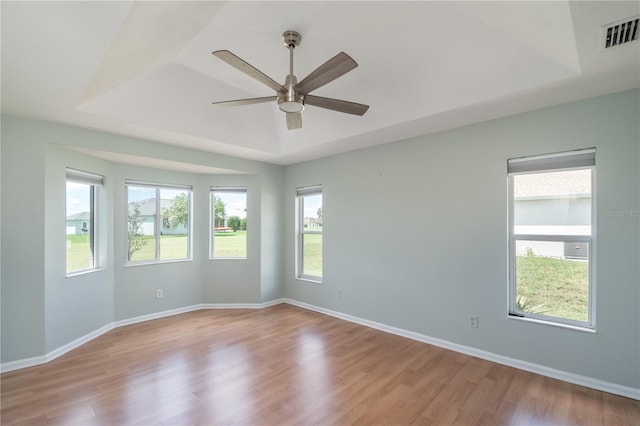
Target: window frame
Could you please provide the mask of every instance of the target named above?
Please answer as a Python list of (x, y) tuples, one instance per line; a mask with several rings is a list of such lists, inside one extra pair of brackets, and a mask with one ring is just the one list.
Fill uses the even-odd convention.
[[(125, 201), (125, 225), (124, 229), (125, 235), (124, 266), (128, 267), (133, 266), (193, 261), (192, 239), (193, 231), (192, 225), (193, 221), (193, 187), (190, 185), (185, 185), (158, 183), (125, 179), (124, 193)], [(144, 188), (154, 188), (156, 196), (154, 232), (155, 244), (155, 255), (154, 259), (147, 259), (136, 261), (132, 261), (128, 259), (129, 238), (128, 230), (129, 222), (129, 186)], [(160, 244), (163, 227), (161, 199), (161, 192), (163, 189), (170, 190), (183, 190), (187, 192), (188, 204), (189, 209), (186, 226), (187, 230), (187, 257), (183, 258), (167, 259), (161, 259)]]
[(96, 271), (101, 269), (99, 253), (99, 232), (100, 228), (99, 221), (100, 217), (99, 212), (99, 204), (100, 188), (104, 186), (104, 176), (97, 174), (77, 169), (67, 167), (65, 170), (65, 243), (66, 246), (66, 223), (68, 215), (66, 203), (68, 196), (66, 185), (69, 182), (78, 183), (90, 186), (90, 199), (89, 203), (90, 207), (89, 218), (90, 227), (88, 227), (90, 234), (91, 266), (87, 268), (70, 271), (67, 268), (68, 251), (65, 246), (65, 276), (70, 277)]
[[(211, 186), (209, 196), (209, 260), (247, 260), (249, 250), (248, 237), (249, 233), (248, 210), (249, 203), (248, 196), (248, 189), (245, 187), (219, 186)], [(245, 256), (233, 256), (215, 257), (215, 194), (222, 193), (245, 194), (245, 212), (247, 213), (245, 219), (247, 223), (245, 231)]]
[[(324, 202), (323, 189), (322, 185), (314, 185), (312, 186), (296, 188), (296, 207), (295, 211), (296, 219), (296, 249), (295, 274), (297, 279), (317, 283), (323, 283), (323, 270), (321, 276), (312, 275), (304, 273), (304, 235), (323, 235), (323, 226), (320, 231), (304, 229), (304, 201), (305, 197), (320, 195), (323, 197), (323, 206)], [(323, 238), (323, 252), (324, 250), (324, 236)], [(324, 259), (324, 254), (322, 251), (322, 259)]]
[[(585, 149), (558, 153), (509, 159), (507, 165), (508, 187), (508, 295), (508, 317), (539, 323), (583, 331), (596, 332), (596, 313), (595, 309), (596, 285), (595, 273), (596, 255), (596, 237), (597, 233), (596, 220), (596, 148)], [(516, 271), (516, 241), (571, 242), (586, 242), (589, 248), (588, 253), (588, 321), (582, 321), (548, 315), (519, 311), (516, 307), (517, 292)], [(515, 215), (514, 176), (521, 175), (567, 171), (590, 170), (591, 201), (590, 206), (591, 231), (589, 235), (537, 234), (515, 234)]]

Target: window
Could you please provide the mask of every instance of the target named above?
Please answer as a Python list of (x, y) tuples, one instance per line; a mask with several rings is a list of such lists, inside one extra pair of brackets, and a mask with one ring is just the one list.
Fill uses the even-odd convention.
[(210, 222), (211, 226), (210, 239), (211, 244), (210, 249), (210, 258), (217, 259), (246, 259), (247, 255), (247, 190), (243, 188), (228, 188), (212, 187), (210, 191)]
[(99, 187), (103, 185), (103, 176), (66, 168), (66, 275), (97, 269), (97, 203)]
[(584, 327), (594, 327), (595, 321), (593, 309), (594, 277), (592, 270), (594, 259), (594, 204), (593, 193), (595, 174), (595, 149), (549, 155), (508, 160), (510, 219), (510, 315)]
[(188, 186), (172, 186), (130, 181), (126, 181), (128, 226), (127, 231), (128, 248), (126, 262), (131, 263), (150, 263), (175, 260), (191, 260), (190, 224), (192, 187)]
[(323, 243), (322, 186), (313, 186), (315, 187), (298, 188), (297, 193), (297, 275), (300, 279), (322, 282), (323, 260)]

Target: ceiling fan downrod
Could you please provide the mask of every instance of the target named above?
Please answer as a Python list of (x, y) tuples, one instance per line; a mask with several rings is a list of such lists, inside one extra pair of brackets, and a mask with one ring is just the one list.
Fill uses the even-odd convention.
[(294, 50), (299, 44), (301, 40), (301, 36), (298, 32), (291, 30), (283, 32), (283, 39), (284, 45), (288, 48), (290, 60), (289, 74), (286, 78), (285, 87), (287, 89), (286, 93), (278, 93), (278, 105), (280, 110), (289, 113), (300, 113), (304, 108), (304, 97), (298, 94), (295, 88), (297, 80), (293, 72), (293, 60)]

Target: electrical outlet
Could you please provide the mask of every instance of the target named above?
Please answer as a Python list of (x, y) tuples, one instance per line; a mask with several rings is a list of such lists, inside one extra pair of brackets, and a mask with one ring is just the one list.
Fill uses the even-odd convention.
[(337, 293), (337, 297), (340, 299), (342, 299), (343, 295), (343, 291), (342, 288), (338, 288)]
[(156, 292), (156, 298), (159, 299), (163, 297), (163, 290), (161, 289), (157, 289)]
[(478, 320), (479, 320), (478, 316), (469, 316), (469, 321), (468, 323), (470, 328), (478, 328), (479, 324)]

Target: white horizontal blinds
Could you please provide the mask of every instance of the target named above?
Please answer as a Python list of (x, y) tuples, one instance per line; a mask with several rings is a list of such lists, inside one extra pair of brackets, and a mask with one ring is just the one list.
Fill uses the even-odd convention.
[(236, 187), (213, 187), (213, 185), (210, 189), (211, 192), (218, 193), (244, 193), (248, 192), (246, 188)]
[(75, 169), (67, 168), (66, 171), (66, 180), (73, 182), (100, 186), (104, 185), (104, 178), (103, 176)]
[(297, 196), (306, 196), (320, 194), (322, 193), (322, 187), (321, 185), (317, 185), (315, 186), (305, 187), (301, 188), (297, 188), (296, 192)]
[(178, 185), (174, 184), (154, 183), (143, 181), (129, 180), (125, 180), (125, 185), (129, 186), (144, 187), (156, 188), (171, 189), (182, 189), (191, 191), (193, 186), (189, 185)]
[(595, 166), (595, 156), (596, 152), (595, 148), (587, 149), (547, 155), (531, 157), (510, 159), (508, 161), (508, 174), (533, 172), (575, 168), (590, 167)]

